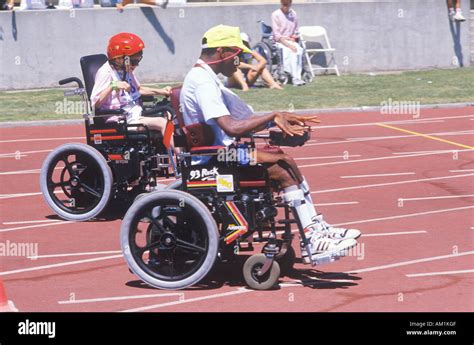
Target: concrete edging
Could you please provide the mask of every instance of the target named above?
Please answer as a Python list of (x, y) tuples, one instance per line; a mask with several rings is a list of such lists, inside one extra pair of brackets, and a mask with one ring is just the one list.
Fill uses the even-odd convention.
[[(54, 126), (65, 125), (82, 124), (84, 120), (82, 119), (72, 119), (70, 120), (53, 120), (31, 121), (12, 121), (0, 123), (0, 128), (17, 127), (46, 126)], [(351, 112), (367, 112), (378, 111), (383, 107), (379, 106), (362, 106), (360, 107), (331, 108), (295, 109), (295, 112), (306, 114), (338, 113)], [(466, 102), (462, 103), (452, 103), (430, 104), (426, 104), (420, 105), (420, 109), (457, 108), (469, 107), (474, 106), (474, 102)], [(271, 113), (268, 111), (264, 112), (256, 112), (257, 115), (261, 115)]]

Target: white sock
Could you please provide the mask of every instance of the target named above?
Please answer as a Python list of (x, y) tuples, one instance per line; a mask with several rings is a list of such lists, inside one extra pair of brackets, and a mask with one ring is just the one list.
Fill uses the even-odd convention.
[(308, 184), (305, 179), (306, 178), (303, 178), (303, 182), (299, 185), (300, 189), (302, 190), (304, 194), (304, 198), (306, 202), (307, 208), (311, 218), (314, 221), (317, 216), (318, 215), (313, 203), (310, 192), (310, 188)]
[(313, 231), (313, 222), (310, 215), (305, 201), (304, 192), (296, 186), (291, 186), (284, 189), (284, 201), (292, 206), (295, 210), (299, 218), (304, 231), (307, 238), (310, 238)]
[(461, 8), (457, 8), (456, 10), (456, 14), (457, 13), (461, 14), (462, 12)]
[(449, 12), (450, 14), (454, 14), (455, 12), (454, 8), (449, 8)]

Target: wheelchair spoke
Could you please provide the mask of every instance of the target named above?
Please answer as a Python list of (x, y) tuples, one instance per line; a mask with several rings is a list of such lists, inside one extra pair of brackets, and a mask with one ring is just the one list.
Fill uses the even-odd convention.
[(156, 218), (154, 218), (151, 212), (151, 210), (148, 210), (146, 214), (147, 218), (149, 218), (160, 234), (162, 234), (166, 232), (162, 225), (158, 222)]
[(155, 241), (143, 247), (137, 247), (137, 252), (140, 254), (142, 254), (147, 251), (155, 248), (159, 246), (160, 245), (160, 241), (158, 240), (159, 241)]
[(64, 157), (60, 159), (64, 162), (64, 163), (66, 167), (66, 168), (69, 173), (71, 177), (75, 175), (70, 163), (68, 162), (67, 157)]
[(193, 244), (185, 241), (184, 240), (176, 239), (177, 245), (177, 247), (182, 248), (180, 249), (186, 250), (197, 251), (201, 253), (205, 253), (206, 251), (206, 249), (204, 248)]
[(56, 183), (52, 182), (51, 182), (50, 186), (54, 188), (54, 189), (58, 187), (64, 187), (69, 186), (69, 182), (65, 181), (63, 182)]
[(174, 275), (174, 259), (172, 257), (173, 255), (170, 250), (167, 255), (168, 263), (169, 266), (171, 279), (173, 279)]
[(80, 187), (83, 187), (86, 191), (87, 192), (100, 199), (101, 198), (101, 194), (92, 188), (85, 184), (86, 183), (81, 182), (80, 185)]

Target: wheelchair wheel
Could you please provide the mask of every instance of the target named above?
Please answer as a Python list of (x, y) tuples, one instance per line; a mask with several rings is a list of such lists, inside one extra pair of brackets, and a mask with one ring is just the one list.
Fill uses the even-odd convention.
[(182, 181), (183, 180), (179, 179), (175, 181), (166, 186), (166, 188), (164, 189), (171, 190), (181, 190), (182, 182)]
[(260, 276), (258, 274), (259, 271), (263, 266), (266, 260), (266, 256), (263, 254), (256, 254), (248, 258), (245, 263), (243, 267), (243, 272), (244, 278), (248, 286), (253, 289), (258, 290), (266, 290), (271, 288), (275, 286), (280, 276), (280, 268), (278, 262), (273, 261), (272, 266), (264, 275)]
[(281, 72), (276, 75), (275, 78), (280, 84), (284, 85), (288, 84), (289, 80), (289, 75), (285, 72)]
[(302, 75), (302, 79), (307, 83), (311, 83), (314, 79), (310, 71), (305, 68), (304, 67)]
[(42, 166), (40, 177), (40, 184), (43, 197), (50, 208), (59, 216), (64, 219), (74, 221), (85, 221), (94, 218), (104, 211), (111, 197), (113, 178), (112, 173), (104, 157), (96, 150), (90, 146), (79, 143), (61, 145), (48, 155)]
[(133, 204), (124, 217), (121, 228), (121, 247), (126, 261), (131, 271), (147, 284), (160, 289), (182, 289), (197, 283), (206, 276), (214, 264), (217, 257), (219, 238), (218, 229), (216, 223), (207, 207), (198, 199), (185, 192), (173, 190), (160, 190), (141, 197)]
[[(278, 244), (277, 244), (281, 251), (275, 256), (275, 259), (278, 263), (280, 267), (281, 275), (282, 276), (286, 275), (292, 272), (295, 262), (296, 258), (296, 254), (294, 248), (288, 243), (281, 240), (277, 240)], [(265, 250), (266, 244), (262, 249), (262, 254)]]
[(266, 67), (270, 73), (272, 70), (272, 54), (271, 47), (267, 44), (263, 42), (258, 42), (252, 49), (252, 50), (257, 52), (258, 53), (263, 57), (264, 57), (267, 62)]

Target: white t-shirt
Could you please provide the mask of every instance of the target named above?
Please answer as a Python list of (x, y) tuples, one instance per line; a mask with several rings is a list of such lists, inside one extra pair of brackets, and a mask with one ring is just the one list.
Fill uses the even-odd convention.
[[(131, 91), (127, 92), (123, 90), (112, 91), (102, 103), (100, 107), (101, 110), (118, 109), (124, 109), (127, 113), (127, 121), (137, 120), (140, 115), (141, 115), (142, 109), (139, 103), (140, 94), (139, 89), (140, 85), (134, 73), (127, 73), (126, 78), (126, 82), (130, 85)], [(93, 89), (91, 93), (91, 103), (95, 104), (103, 90), (110, 86), (111, 81), (118, 81), (122, 80), (123, 73), (112, 68), (107, 60), (97, 71)]]
[[(222, 145), (227, 146), (233, 143), (234, 138), (227, 135), (220, 127), (216, 121), (217, 118), (228, 115), (237, 120), (242, 120), (248, 118), (253, 114), (253, 110), (233, 92), (224, 86), (212, 69), (203, 60), (198, 60), (199, 67), (194, 67), (186, 76), (181, 90), (180, 101), (182, 108), (183, 118), (185, 125), (200, 123), (205, 123), (211, 126), (215, 135), (215, 139), (213, 145), (217, 146)], [(201, 159), (200, 162), (204, 163), (208, 158), (206, 159)]]

